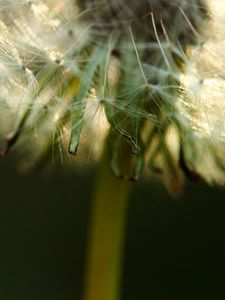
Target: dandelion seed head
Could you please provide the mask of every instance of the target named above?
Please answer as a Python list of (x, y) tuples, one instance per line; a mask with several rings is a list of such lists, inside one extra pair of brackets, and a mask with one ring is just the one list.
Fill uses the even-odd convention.
[[(178, 190), (184, 180), (183, 174), (193, 178), (201, 177), (211, 183), (216, 182), (222, 183), (224, 179), (224, 161), (225, 125), (223, 116), (225, 111), (224, 99), (225, 93), (225, 37), (224, 33), (225, 19), (225, 4), (220, 0), (149, 0), (133, 1), (78, 0), (48, 1), (36, 0), (2, 0), (0, 4), (0, 140), (6, 143), (4, 153), (8, 152), (9, 148), (26, 142), (28, 150), (35, 148), (35, 160), (39, 160), (42, 153), (53, 152), (57, 147), (61, 157), (67, 146), (72, 154), (82, 153), (97, 160), (101, 155), (104, 143), (108, 140), (111, 156), (108, 163), (115, 176), (138, 180), (144, 165), (152, 173), (157, 173), (171, 189)], [(134, 155), (132, 161), (131, 174), (122, 174), (120, 163), (118, 159), (123, 142), (127, 143), (130, 154)], [(31, 139), (33, 143), (27, 143), (27, 139)], [(203, 149), (205, 154), (202, 158)]]

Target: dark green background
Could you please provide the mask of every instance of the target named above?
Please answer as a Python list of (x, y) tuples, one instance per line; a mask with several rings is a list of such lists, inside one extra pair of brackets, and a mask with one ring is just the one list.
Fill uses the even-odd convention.
[[(48, 176), (42, 173), (31, 176), (21, 176), (16, 170), (14, 161), (8, 157), (0, 159), (1, 198), (0, 205), (0, 300), (81, 300), (81, 293), (84, 261), (91, 201), (90, 200), (95, 174), (94, 170), (87, 174), (83, 174), (79, 176), (75, 173), (67, 172), (62, 168), (56, 168), (54, 172), (48, 172)], [(124, 269), (122, 288), (122, 300), (155, 300), (160, 299), (195, 300), (225, 300), (225, 191), (207, 187), (201, 184), (190, 184), (186, 187), (184, 196), (176, 201), (170, 198), (162, 186), (157, 186), (146, 181), (135, 185), (130, 201), (128, 215)]]

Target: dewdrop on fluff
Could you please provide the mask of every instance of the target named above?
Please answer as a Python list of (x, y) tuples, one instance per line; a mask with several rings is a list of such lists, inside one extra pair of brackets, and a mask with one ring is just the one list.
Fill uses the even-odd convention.
[[(173, 192), (179, 191), (185, 177), (196, 180), (203, 179), (210, 183), (223, 183), (225, 175), (224, 148), (225, 76), (224, 72), (225, 56), (225, 4), (220, 0), (155, 0), (129, 1), (81, 0), (17, 1), (1, 0), (0, 6), (0, 140), (3, 154), (7, 154), (14, 147), (29, 161), (31, 157), (34, 164), (55, 147), (59, 149), (62, 157), (65, 152), (75, 155), (83, 161), (82, 154), (97, 160), (102, 154), (103, 144), (107, 144), (109, 151), (108, 164), (115, 177), (137, 181), (143, 172), (157, 174)], [(130, 166), (125, 168), (121, 162), (120, 153), (125, 146)]]

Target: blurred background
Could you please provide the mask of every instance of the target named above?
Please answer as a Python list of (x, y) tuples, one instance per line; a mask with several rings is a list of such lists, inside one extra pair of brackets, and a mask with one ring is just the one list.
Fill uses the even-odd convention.
[[(9, 157), (0, 157), (0, 187), (1, 191), (0, 212), (0, 300), (80, 300), (82, 287), (91, 202), (91, 195), (94, 187), (95, 173), (94, 169), (88, 173), (81, 171), (67, 171), (62, 167), (56, 166), (52, 172), (48, 170), (31, 176), (24, 176), (17, 171), (14, 159)], [(186, 187), (183, 196), (177, 199), (171, 199), (164, 187), (157, 183), (146, 180), (134, 185), (129, 204), (125, 248), (124, 266), (121, 300), (156, 300), (160, 299), (191, 300), (200, 299), (225, 300), (225, 190), (208, 187), (202, 184), (189, 183)]]

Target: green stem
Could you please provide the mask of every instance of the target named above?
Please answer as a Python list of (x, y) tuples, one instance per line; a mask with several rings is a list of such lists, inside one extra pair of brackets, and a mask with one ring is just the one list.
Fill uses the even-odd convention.
[(129, 182), (119, 180), (113, 177), (109, 171), (106, 163), (102, 163), (99, 172), (96, 184), (96, 189), (94, 195), (92, 213), (92, 218), (90, 226), (90, 235), (89, 239), (86, 274), (85, 281), (84, 300), (118, 300), (120, 296), (120, 288), (124, 240), (126, 217), (127, 203), (130, 186)]

